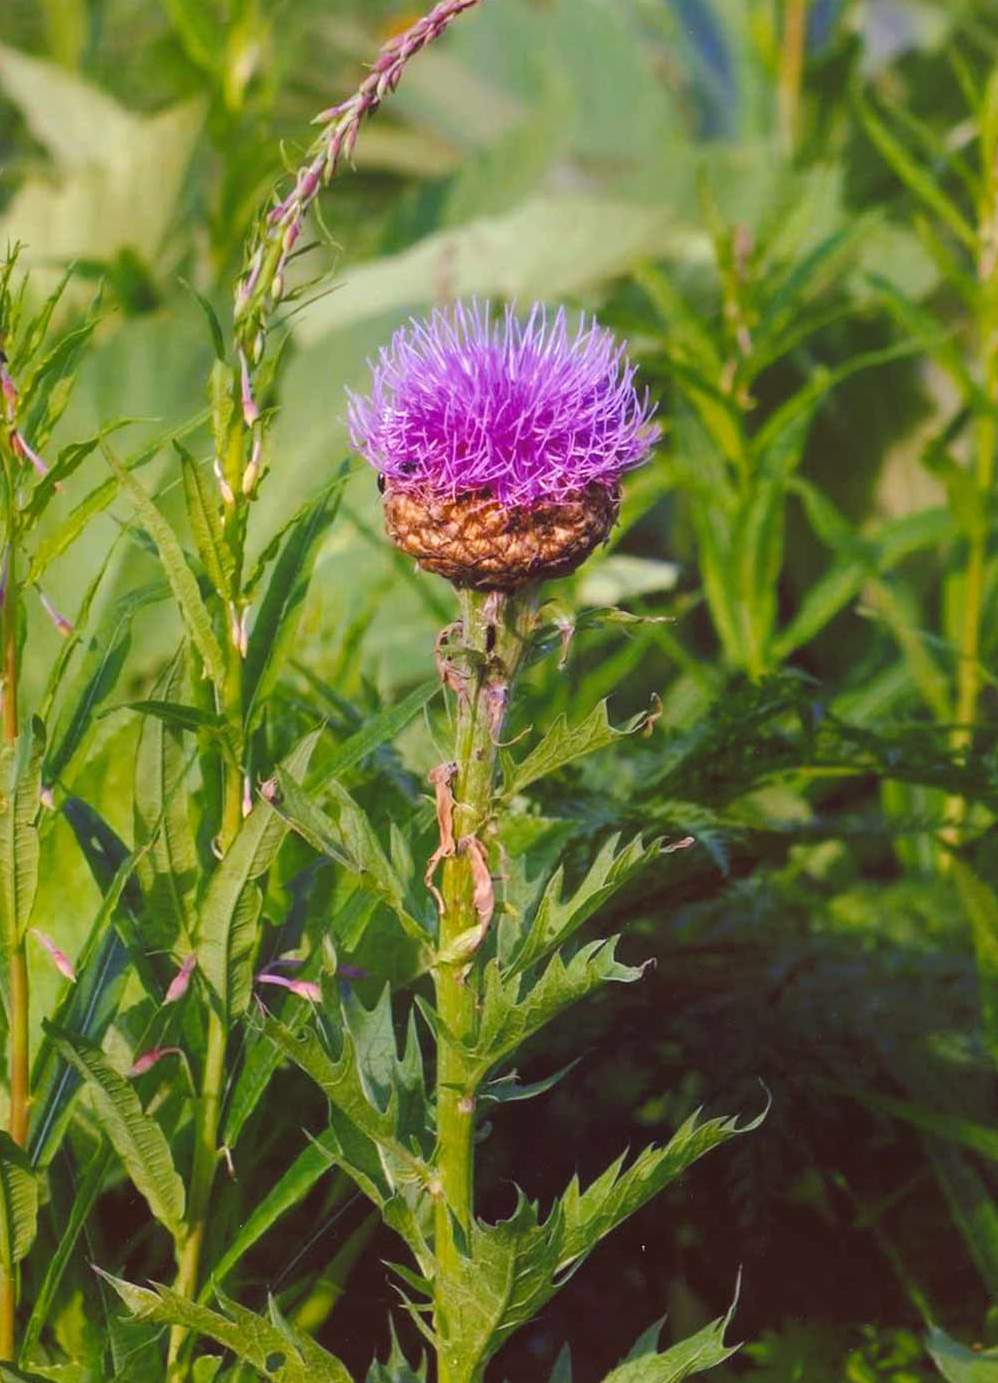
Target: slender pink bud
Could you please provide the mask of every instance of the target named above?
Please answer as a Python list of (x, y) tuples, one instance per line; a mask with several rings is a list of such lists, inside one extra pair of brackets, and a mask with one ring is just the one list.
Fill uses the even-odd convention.
[(36, 928), (31, 928), (31, 933), (48, 953), (60, 974), (72, 983), (76, 982), (76, 973), (72, 964), (66, 955), (47, 934)]
[(48, 810), (55, 810), (55, 801), (54, 794), (50, 786), (43, 786), (40, 791), (40, 801), (42, 806)]
[(253, 801), (251, 781), (249, 775), (244, 775), (243, 782), (243, 791), (241, 809), (244, 818), (249, 816), (253, 808)]
[(47, 476), (50, 469), (41, 457), (30, 445), (19, 430), (13, 429), (10, 435), (11, 444), (15, 454), (28, 461), (40, 476)]
[(185, 958), (169, 986), (163, 1001), (164, 1005), (177, 1002), (183, 998), (189, 988), (192, 976), (197, 964), (196, 955), (190, 954)]
[(213, 462), (213, 468), (216, 479), (218, 483), (224, 504), (228, 507), (234, 506), (235, 502), (235, 496), (225, 476), (217, 456)]
[(262, 444), (262, 437), (260, 431), (255, 429), (251, 455), (250, 460), (243, 475), (242, 490), (244, 496), (249, 497), (253, 494), (261, 472)]
[(244, 352), (240, 349), (239, 353), (241, 388), (241, 398), (244, 421), (247, 427), (252, 427), (257, 421), (259, 417), (259, 410), (253, 395), (250, 379), (249, 366)]
[(40, 601), (46, 613), (60, 634), (65, 638), (71, 637), (75, 631), (73, 624), (59, 612), (41, 589), (36, 587)]
[(663, 846), (661, 850), (661, 854), (670, 854), (690, 848), (696, 844), (696, 838), (690, 835)]
[(169, 1055), (182, 1055), (181, 1048), (174, 1046), (164, 1046), (151, 1049), (138, 1056), (133, 1063), (128, 1073), (129, 1077), (138, 1077), (146, 1073), (163, 1058)]
[(321, 988), (319, 984), (313, 981), (293, 979), (285, 976), (264, 971), (258, 974), (256, 978), (258, 983), (275, 985), (283, 988), (299, 997), (314, 1003), (321, 1002)]
[(0, 363), (0, 391), (4, 404), (4, 414), (6, 421), (13, 422), (15, 417), (19, 399), (18, 391), (10, 374), (4, 365)]

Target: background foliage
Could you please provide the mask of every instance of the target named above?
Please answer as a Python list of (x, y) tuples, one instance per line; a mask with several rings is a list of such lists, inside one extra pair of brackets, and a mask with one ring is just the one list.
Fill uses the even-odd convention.
[[(332, 281), (296, 312), (278, 383), (281, 408), (253, 531), (270, 536), (332, 482), (345, 451), (343, 389), (363, 381), (365, 359), (408, 313), (454, 295), (559, 299), (591, 309), (627, 335), (662, 406), (663, 446), (632, 482), (614, 544), (554, 594), (566, 619), (594, 605), (668, 617), (661, 623), (577, 623), (568, 677), (547, 662), (530, 671), (513, 729), (581, 719), (608, 694), (616, 723), (662, 697), (660, 723), (533, 786), (509, 853), (566, 854), (570, 878), (611, 833), (653, 829), (698, 841), (615, 897), (598, 930), (625, 930), (624, 959), (658, 961), (639, 986), (610, 986), (527, 1053), (519, 1074), (530, 1083), (583, 1059), (527, 1113), (497, 1103), (487, 1145), (486, 1214), (509, 1213), (513, 1179), (540, 1200), (673, 1127), (695, 1108), (757, 1110), (760, 1078), (774, 1094), (769, 1120), (640, 1211), (498, 1360), (494, 1378), (547, 1379), (570, 1336), (576, 1383), (602, 1378), (667, 1307), (669, 1339), (703, 1326), (744, 1276), (734, 1334), (753, 1343), (713, 1375), (764, 1380), (988, 1380), (998, 1365), (952, 1342), (994, 1343), (998, 1250), (995, 994), (998, 602), (994, 492), (994, 322), (986, 254), (993, 234), (998, 8), (988, 0), (814, 0), (799, 108), (785, 66), (785, 5), (763, 0), (493, 0), (414, 64), (404, 87), (357, 144), (357, 170), (324, 196), (302, 281), (332, 270)], [(190, 285), (225, 313), (243, 239), (287, 152), (294, 162), (313, 113), (356, 86), (360, 62), (408, 11), (373, 0), (8, 0), (0, 27), (0, 240), (22, 240), (38, 297), (75, 261), (57, 324), (71, 329), (102, 285), (98, 319), (53, 446), (132, 418), (119, 448), (131, 456), (199, 415), (213, 344)], [(60, 788), (87, 802), (129, 846), (137, 840), (132, 785), (143, 717), (114, 706), (154, 696), (182, 632), (152, 552), (117, 499), (63, 552), (59, 535), (78, 501), (109, 475), (96, 448), (44, 513), (36, 564), (47, 595), (82, 628), (54, 707)], [(450, 590), (401, 564), (382, 541), (371, 475), (355, 468), (318, 547), (290, 661), (274, 693), (289, 731), (329, 714), (342, 739), (431, 677), (434, 634), (451, 615)], [(226, 1291), (257, 1308), (270, 1292), (354, 1368), (366, 1368), (395, 1300), (383, 1266), (392, 1242), (339, 1179), (311, 1186), (237, 1266)], [(101, 1168), (103, 1188), (49, 1329), (70, 1356), (114, 1329), (121, 1311), (84, 1265), (89, 1257), (136, 1282), (169, 1276), (137, 1195)], [(365, 1001), (411, 973), (412, 955), (336, 892), (344, 886), (295, 840), (267, 892), (270, 919), (336, 915), (338, 943)], [(241, 1224), (323, 1119), (319, 1094), (289, 1068), (222, 1195), (224, 1223)], [(349, 785), (382, 825), (416, 809), (424, 859), (434, 820), (422, 786), (437, 753), (435, 712), (353, 765)], [(41, 903), (58, 945), (77, 955), (109, 884), (78, 849), (70, 807), (44, 832)], [(39, 604), (28, 604), (27, 700), (42, 699), (61, 640)], [(177, 453), (157, 446), (142, 478), (181, 525)], [(105, 1035), (110, 1055), (129, 1053), (149, 1015), (134, 984)], [(40, 951), (32, 954), (36, 1015), (54, 1008), (62, 983)], [(965, 641), (975, 551), (982, 559), (975, 647)], [(77, 734), (71, 718), (84, 690), (99, 710)]]

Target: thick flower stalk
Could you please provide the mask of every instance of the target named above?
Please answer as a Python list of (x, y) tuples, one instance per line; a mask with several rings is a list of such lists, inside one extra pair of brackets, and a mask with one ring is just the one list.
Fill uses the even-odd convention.
[(495, 904), (496, 769), (514, 681), (534, 631), (539, 581), (572, 571), (609, 534), (618, 513), (620, 477), (647, 457), (657, 435), (648, 398), (637, 391), (634, 368), (611, 333), (582, 317), (573, 328), (562, 310), (552, 315), (537, 305), (522, 322), (511, 308), (495, 317), (487, 305), (459, 306), (403, 328), (373, 366), (370, 395), (350, 398), (350, 423), (354, 445), (379, 472), (388, 534), (426, 569), (447, 576), (460, 590), (460, 618), (437, 639), (440, 678), (456, 699), (453, 758), (432, 770), (440, 841), (427, 866), (426, 881), (440, 912), (435, 985), (439, 1034), (436, 1103), (438, 1197), (435, 1220), (434, 1313), (440, 1383), (480, 1383), (483, 1361), (462, 1344), (460, 1320), (467, 1281), (463, 1260), (474, 1226), (474, 1144), (479, 1079), (467, 1054), (474, 1046), (480, 994), (479, 957), (489, 932)]
[(403, 327), (375, 364), (370, 395), (350, 399), (352, 443), (381, 474), (386, 524), (394, 542), (427, 569), (476, 590), (511, 590), (572, 571), (609, 534), (617, 515), (621, 475), (645, 459), (657, 434), (648, 397), (637, 391), (634, 368), (610, 332), (583, 316), (572, 326), (563, 310), (551, 314), (539, 304), (521, 321), (511, 307), (494, 317), (489, 305), (472, 304)]

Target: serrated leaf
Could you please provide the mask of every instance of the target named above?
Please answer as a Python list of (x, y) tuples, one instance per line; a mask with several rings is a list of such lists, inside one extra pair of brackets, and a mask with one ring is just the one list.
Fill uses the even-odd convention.
[(739, 1346), (725, 1346), (724, 1334), (730, 1324), (734, 1309), (733, 1305), (727, 1314), (705, 1327), (695, 1335), (672, 1347), (662, 1354), (647, 1353), (626, 1361), (608, 1375), (604, 1383), (677, 1383), (722, 1363), (736, 1353)]
[(383, 1363), (376, 1359), (372, 1363), (366, 1379), (366, 1383), (426, 1383), (428, 1369), (424, 1357), (415, 1368), (410, 1364), (397, 1338), (393, 1320), (389, 1318), (391, 1342), (388, 1358)]
[(353, 1383), (343, 1364), (308, 1337), (282, 1321), (278, 1325), (219, 1295), (219, 1303), (224, 1314), (188, 1300), (162, 1285), (152, 1289), (140, 1287), (102, 1272), (102, 1276), (117, 1292), (137, 1320), (178, 1326), (212, 1339), (233, 1351), (237, 1357), (276, 1383)]
[(113, 1068), (100, 1050), (80, 1037), (57, 1031), (49, 1026), (61, 1054), (87, 1083), (91, 1091), (98, 1120), (137, 1189), (142, 1194), (154, 1216), (177, 1238), (182, 1232), (185, 1200), (184, 1185), (177, 1173), (165, 1135), (156, 1120), (144, 1112), (134, 1087)]
[(536, 747), (517, 763), (510, 753), (502, 753), (503, 775), (502, 793), (507, 799), (516, 796), (532, 783), (632, 733), (645, 719), (640, 715), (623, 727), (615, 728), (609, 722), (608, 702), (604, 699), (583, 720), (574, 726), (570, 725), (566, 715), (561, 715)]
[[(522, 930), (522, 938), (507, 958), (499, 947), (505, 975), (520, 973), (541, 960), (566, 941), (611, 897), (645, 866), (660, 855), (661, 841), (656, 839), (646, 846), (641, 836), (636, 836), (618, 851), (620, 836), (616, 833), (605, 842), (580, 884), (567, 898), (563, 898), (564, 869), (560, 866), (551, 877), (529, 923)], [(507, 948), (511, 942), (504, 938)]]
[(41, 786), (41, 769), (45, 746), (45, 727), (37, 720), (22, 728), (15, 744), (0, 747), (0, 932), (4, 949), (8, 954), (20, 945), (28, 926), (38, 887), (39, 843), (37, 824)]
[(0, 1132), (0, 1265), (7, 1276), (12, 1275), (15, 1265), (27, 1255), (35, 1237), (38, 1205), (38, 1177), (25, 1152), (7, 1133)]
[(139, 519), (157, 547), (165, 574), (192, 639), (215, 686), (221, 688), (224, 684), (226, 672), (225, 657), (216, 637), (211, 617), (202, 599), (198, 584), (177, 537), (172, 528), (135, 476), (119, 462), (105, 444), (102, 449), (121, 487), (129, 496)]
[(324, 1048), (313, 1027), (296, 1034), (271, 1016), (265, 1023), (264, 1031), (281, 1051), (312, 1078), (335, 1107), (344, 1114), (355, 1128), (379, 1146), (397, 1165), (396, 1175), (399, 1182), (424, 1183), (429, 1175), (425, 1162), (400, 1141), (398, 1134), (398, 1098), (392, 1090), (383, 1108), (375, 1103), (365, 1082), (358, 1058), (357, 1046), (348, 1028), (343, 1024), (337, 1035), (341, 1047), (335, 1057)]
[(251, 632), (244, 667), (244, 697), (247, 725), (252, 723), (255, 710), (266, 698), (280, 671), (287, 652), (294, 639), (320, 543), (338, 511), (346, 472), (342, 469), (339, 477), (317, 500), (307, 506), (288, 534), (275, 565)]
[[(252, 958), (256, 943), (257, 921), (263, 899), (256, 881), (274, 862), (289, 827), (267, 800), (260, 798), (244, 821), (234, 841), (213, 874), (201, 904), (196, 948), (199, 966), (227, 1020), (242, 1014), (249, 1004), (252, 981)], [(321, 731), (313, 731), (297, 745), (282, 763), (289, 784), (304, 774)]]
[(598, 939), (583, 946), (567, 962), (557, 953), (533, 983), (525, 983), (521, 974), (505, 975), (497, 960), (491, 960), (484, 971), (479, 1019), (474, 1038), (465, 1045), (471, 1073), (479, 1080), (549, 1023), (556, 1015), (609, 982), (631, 983), (639, 979), (644, 971), (617, 962), (614, 953), (618, 938)]
[(953, 1340), (940, 1327), (932, 1325), (926, 1339), (926, 1348), (947, 1383), (998, 1383), (998, 1349), (972, 1350)]

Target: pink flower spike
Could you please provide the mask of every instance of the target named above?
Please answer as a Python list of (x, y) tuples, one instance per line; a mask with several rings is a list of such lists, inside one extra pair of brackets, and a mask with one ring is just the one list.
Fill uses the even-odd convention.
[(190, 954), (184, 960), (169, 986), (163, 1001), (164, 1005), (177, 1002), (184, 997), (189, 987), (192, 975), (198, 961), (194, 954)]
[(256, 978), (258, 983), (275, 985), (286, 989), (299, 997), (318, 1004), (321, 1000), (321, 987), (317, 982), (305, 980), (298, 980), (264, 971), (258, 974)]
[(63, 977), (72, 983), (76, 982), (76, 973), (72, 964), (66, 955), (48, 935), (36, 928), (32, 928), (30, 932), (49, 954), (56, 968)]
[(248, 363), (244, 352), (239, 351), (241, 387), (241, 398), (244, 421), (247, 427), (252, 427), (257, 421), (259, 417), (259, 410), (252, 393)]
[(128, 1073), (129, 1077), (138, 1077), (146, 1073), (163, 1058), (169, 1055), (182, 1055), (181, 1048), (174, 1046), (165, 1046), (151, 1049), (143, 1053), (135, 1059)]

